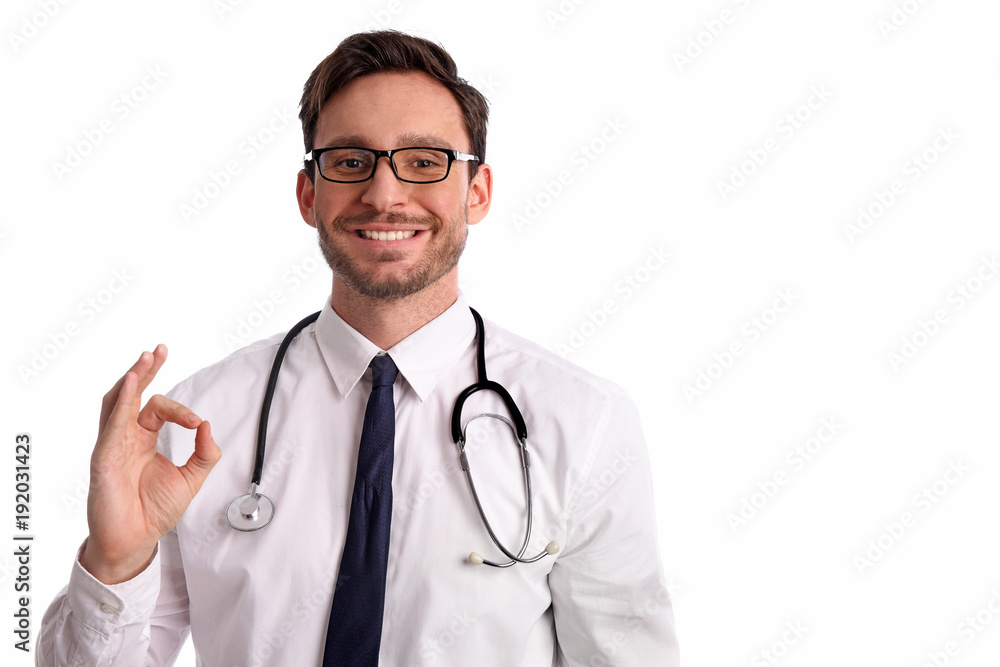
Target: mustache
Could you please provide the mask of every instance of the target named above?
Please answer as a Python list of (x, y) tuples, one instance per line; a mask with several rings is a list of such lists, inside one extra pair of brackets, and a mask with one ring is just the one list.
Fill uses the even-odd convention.
[(381, 213), (374, 210), (356, 215), (344, 215), (336, 217), (333, 221), (334, 226), (341, 229), (348, 226), (362, 225), (371, 223), (427, 227), (434, 231), (438, 230), (442, 224), (439, 218), (433, 215), (417, 216), (397, 212)]

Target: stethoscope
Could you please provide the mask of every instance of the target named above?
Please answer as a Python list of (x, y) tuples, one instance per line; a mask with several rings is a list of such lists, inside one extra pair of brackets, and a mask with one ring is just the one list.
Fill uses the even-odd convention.
[[(543, 551), (533, 557), (524, 557), (530, 538), (532, 523), (533, 503), (530, 478), (530, 463), (526, 446), (527, 432), (524, 420), (512, 397), (502, 385), (488, 379), (486, 371), (484, 324), (479, 312), (470, 308), (476, 324), (478, 381), (462, 391), (456, 399), (451, 426), (452, 436), (459, 449), (461, 466), (466, 476), (481, 518), (493, 542), (509, 560), (505, 562), (494, 562), (473, 551), (467, 559), (473, 565), (484, 564), (496, 567), (508, 567), (517, 563), (531, 563), (558, 552), (560, 547), (555, 541), (549, 542)], [(509, 427), (520, 454), (527, 501), (527, 515), (524, 539), (516, 554), (506, 548), (499, 540), (486, 516), (474, 483), (466, 451), (466, 430), (473, 421), (482, 418), (496, 419)], [(264, 396), (258, 428), (255, 460), (249, 493), (235, 498), (226, 511), (227, 520), (234, 529), (245, 532), (255, 531), (267, 526), (274, 516), (274, 503), (258, 490), (262, 475), (268, 417), (281, 364), (288, 347), (301, 330), (318, 319), (320, 311), (306, 317), (289, 330), (279, 346), (272, 365)], [(466, 400), (473, 394), (482, 390), (493, 391), (501, 398), (514, 421), (500, 414), (484, 413), (472, 418), (463, 428), (461, 424), (462, 409)]]

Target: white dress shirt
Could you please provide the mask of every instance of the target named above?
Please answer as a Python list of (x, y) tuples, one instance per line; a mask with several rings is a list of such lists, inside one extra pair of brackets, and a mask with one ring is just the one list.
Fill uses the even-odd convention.
[[(474, 502), (449, 429), (456, 397), (476, 379), (475, 324), (462, 295), (450, 309), (387, 351), (400, 371), (393, 387), (396, 416), (392, 518), (379, 665), (390, 666), (443, 665), (678, 665), (673, 614), (658, 552), (648, 458), (637, 410), (621, 389), (486, 321), (485, 344), (488, 376), (506, 387), (526, 419), (533, 499), (533, 526), (527, 556), (538, 554), (553, 539), (562, 550), (535, 563), (499, 568), (468, 563), (471, 550), (495, 561), (507, 560), (491, 541)], [(335, 581), (346, 536), (363, 417), (371, 387), (370, 359), (381, 351), (334, 313), (328, 298), (317, 322), (306, 327), (288, 348), (272, 403), (261, 492), (273, 499), (276, 514), (269, 525), (253, 533), (230, 528), (224, 514), (232, 499), (249, 491), (261, 400), (280, 335), (251, 344), (180, 383), (168, 394), (208, 421), (224, 455), (176, 527), (161, 540), (148, 568), (128, 582), (105, 587), (75, 563), (68, 585), (47, 610), (38, 640), (37, 665), (171, 665), (190, 631), (200, 665), (215, 667), (320, 667)], [(508, 427), (493, 419), (478, 419), (469, 427), (467, 452), (487, 518), (506, 547), (516, 552), (523, 540), (527, 506), (518, 450)], [(181, 465), (193, 451), (193, 433), (168, 423), (160, 433), (159, 450)], [(482, 390), (466, 401), (462, 424), (481, 412), (507, 414), (500, 398)]]

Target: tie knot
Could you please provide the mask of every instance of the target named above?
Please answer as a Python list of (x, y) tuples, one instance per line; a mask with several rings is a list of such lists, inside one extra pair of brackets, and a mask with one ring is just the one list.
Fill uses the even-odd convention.
[(372, 375), (373, 387), (379, 387), (393, 384), (398, 372), (397, 368), (391, 358), (387, 355), (374, 357), (369, 365), (372, 370)]

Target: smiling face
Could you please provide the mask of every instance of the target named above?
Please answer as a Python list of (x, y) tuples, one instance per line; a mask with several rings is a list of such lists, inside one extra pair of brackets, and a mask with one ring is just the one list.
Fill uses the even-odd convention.
[[(297, 195), (304, 220), (318, 230), (321, 248), (334, 273), (334, 298), (356, 295), (386, 301), (428, 292), (457, 295), (457, 263), (465, 244), (468, 224), (476, 224), (488, 213), (493, 177), (489, 165), (482, 165), (470, 184), (469, 173), (478, 163), (455, 161), (446, 180), (429, 184), (404, 183), (396, 179), (388, 159), (379, 159), (373, 179), (360, 183), (335, 183), (324, 180), (313, 165), (312, 181), (303, 170), (298, 177)], [(382, 150), (416, 145), (470, 151), (460, 107), (446, 88), (422, 72), (370, 74), (352, 82), (327, 101), (320, 114), (314, 147), (355, 146)]]

